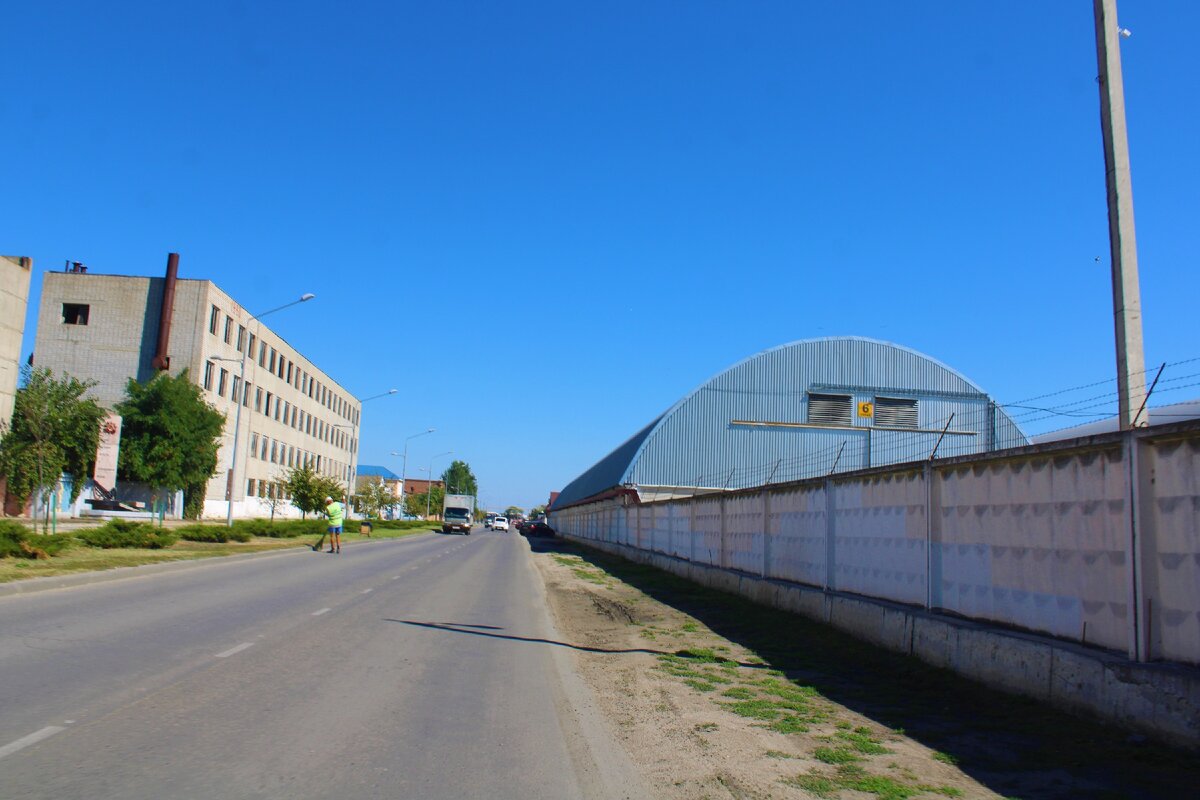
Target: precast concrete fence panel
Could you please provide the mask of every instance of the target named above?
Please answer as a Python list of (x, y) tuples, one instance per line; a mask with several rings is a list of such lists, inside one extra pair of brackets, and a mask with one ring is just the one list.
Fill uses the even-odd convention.
[(1187, 422), (983, 454), (881, 468), (777, 485), (642, 503), (627, 498), (586, 504), (554, 511), (552, 524), (564, 535), (621, 545), (739, 574), (903, 604), (1125, 653), (1133, 660), (1200, 665), (1200, 422)]

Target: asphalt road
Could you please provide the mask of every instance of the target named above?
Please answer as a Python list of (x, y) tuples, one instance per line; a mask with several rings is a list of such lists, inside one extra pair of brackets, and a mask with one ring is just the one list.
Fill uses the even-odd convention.
[(551, 624), (526, 544), (518, 535), (477, 531), (470, 537), (433, 534), (347, 546), (340, 556), (298, 551), (252, 560), (207, 562), (192, 569), (97, 584), (0, 598), (0, 797), (6, 798), (523, 798), (601, 798), (642, 796), (631, 768), (596, 715)]

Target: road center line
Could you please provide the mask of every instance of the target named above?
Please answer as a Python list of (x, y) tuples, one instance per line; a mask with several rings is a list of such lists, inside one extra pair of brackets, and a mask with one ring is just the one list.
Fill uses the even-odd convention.
[(66, 729), (65, 727), (59, 726), (47, 726), (40, 730), (26, 736), (0, 748), (0, 759), (10, 755)]
[(238, 653), (253, 646), (253, 642), (246, 642), (248, 643), (243, 643), (236, 646), (216, 655), (217, 658), (225, 658)]
[(318, 616), (330, 612), (331, 608), (326, 607), (312, 613), (312, 616)]
[(367, 588), (362, 591), (361, 594), (366, 594), (371, 592), (374, 590), (371, 588)]

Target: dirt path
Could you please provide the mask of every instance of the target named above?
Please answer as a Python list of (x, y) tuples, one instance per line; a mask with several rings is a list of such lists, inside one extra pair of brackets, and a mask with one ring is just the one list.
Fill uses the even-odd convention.
[(935, 798), (1168, 798), (1190, 796), (1200, 781), (1196, 759), (1127, 734), (1040, 708), (1032, 703), (990, 691), (911, 659), (879, 651), (820, 625), (691, 584), (661, 572), (572, 545), (533, 540), (534, 559), (545, 583), (558, 630), (575, 647), (579, 668), (646, 781), (660, 798)]

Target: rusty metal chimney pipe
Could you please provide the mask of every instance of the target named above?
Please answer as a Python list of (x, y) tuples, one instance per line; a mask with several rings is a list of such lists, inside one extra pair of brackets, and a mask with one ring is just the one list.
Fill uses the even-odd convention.
[(151, 365), (157, 370), (164, 371), (169, 370), (170, 360), (167, 351), (168, 347), (173, 313), (174, 300), (177, 277), (179, 255), (175, 253), (169, 253), (161, 306), (156, 352)]

